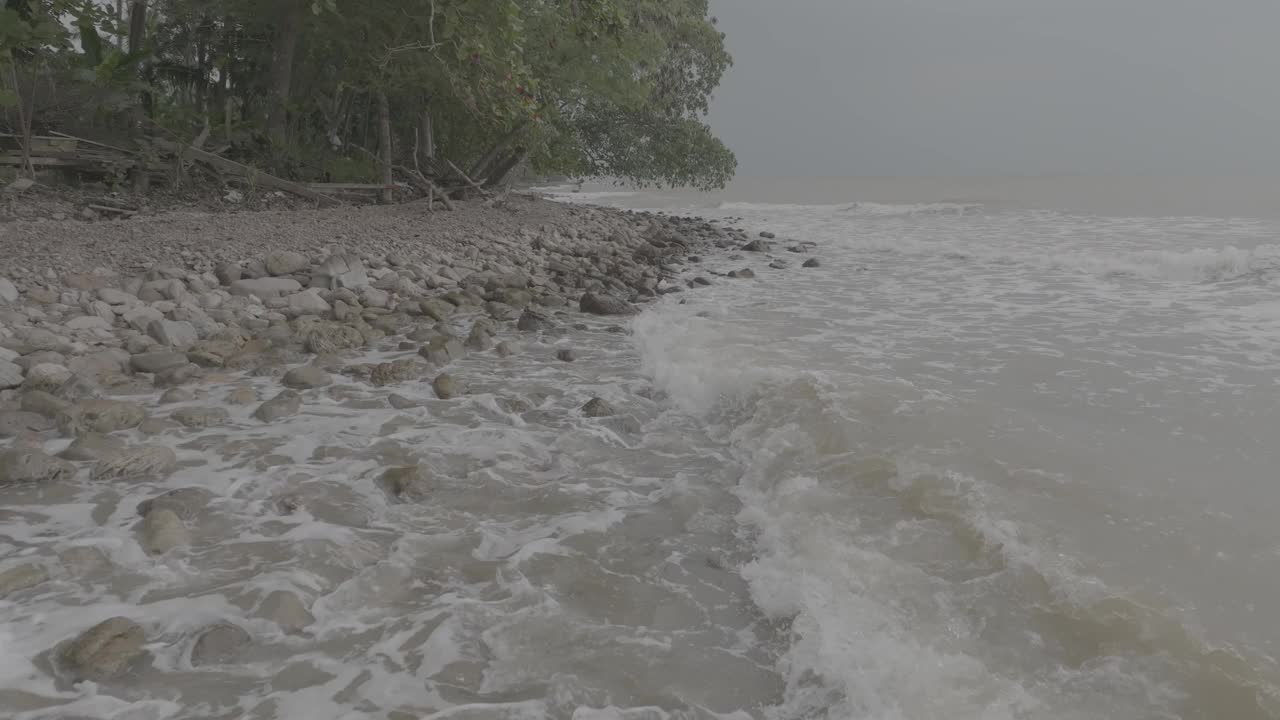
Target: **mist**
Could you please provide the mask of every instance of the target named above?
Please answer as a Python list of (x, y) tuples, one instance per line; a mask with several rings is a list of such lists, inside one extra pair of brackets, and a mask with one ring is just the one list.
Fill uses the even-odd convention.
[(1258, 0), (1223, 0), (1213, 3), (1176, 0), (822, 0), (713, 0), (712, 7), (736, 60), (712, 103), (711, 124), (738, 155), (741, 176), (1137, 175), (1280, 175), (1280, 43), (1275, 43), (1275, 28), (1280, 27), (1280, 4)]

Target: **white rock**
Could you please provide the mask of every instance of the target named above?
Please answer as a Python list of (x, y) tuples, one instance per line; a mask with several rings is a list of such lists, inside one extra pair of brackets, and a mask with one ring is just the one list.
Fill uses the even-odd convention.
[(0, 300), (9, 303), (15, 303), (19, 297), (19, 292), (12, 282), (5, 278), (0, 277)]
[(12, 362), (21, 356), (15, 351), (0, 346), (0, 361)]
[(189, 348), (199, 340), (199, 335), (194, 327), (190, 322), (180, 321), (156, 320), (149, 324), (147, 328), (148, 334), (162, 344), (181, 350)]
[(268, 277), (270, 278), (243, 279), (233, 282), (229, 292), (234, 296), (244, 296), (253, 295), (263, 299), (296, 293), (303, 289), (299, 283), (291, 278)]
[(98, 315), (87, 315), (67, 320), (66, 327), (72, 330), (110, 330), (111, 326), (108, 322)]
[(89, 304), (89, 311), (104, 320), (110, 326), (114, 324), (116, 318), (116, 314), (111, 305), (101, 300), (96, 300)]
[(291, 274), (303, 270), (309, 266), (309, 259), (300, 253), (289, 251), (281, 251), (268, 254), (264, 261), (265, 268), (271, 276), (279, 276)]
[(98, 299), (111, 305), (126, 305), (135, 304), (139, 302), (137, 297), (121, 290), (110, 288), (101, 288), (96, 291)]
[(140, 332), (146, 332), (151, 323), (164, 320), (163, 313), (149, 307), (139, 307), (129, 311), (123, 315), (124, 321), (134, 329)]

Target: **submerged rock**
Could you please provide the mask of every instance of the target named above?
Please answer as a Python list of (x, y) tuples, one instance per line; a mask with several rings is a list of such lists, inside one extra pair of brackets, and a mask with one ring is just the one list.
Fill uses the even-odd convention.
[(87, 432), (110, 433), (137, 427), (146, 417), (146, 410), (140, 404), (116, 400), (96, 399), (77, 403), (58, 416), (57, 423), (60, 430), (68, 436), (76, 436)]
[(332, 383), (332, 378), (328, 373), (318, 367), (300, 367), (289, 370), (284, 376), (282, 381), (285, 386), (295, 389), (310, 389), (328, 386)]
[(592, 399), (582, 406), (581, 410), (584, 415), (591, 418), (598, 418), (611, 416), (616, 414), (616, 410), (603, 399), (597, 397)]
[(206, 507), (213, 497), (213, 493), (201, 487), (192, 486), (171, 490), (143, 501), (138, 504), (136, 508), (138, 515), (144, 517), (156, 510), (169, 510), (183, 519), (191, 519), (196, 517), (200, 511)]
[(526, 308), (517, 322), (517, 329), (530, 332), (550, 329), (555, 326), (555, 322), (546, 314), (538, 311), (532, 308)]
[(286, 633), (298, 633), (313, 622), (315, 619), (295, 593), (285, 590), (278, 590), (270, 593), (262, 602), (258, 609), (258, 615), (274, 622)]
[(75, 474), (75, 466), (68, 462), (48, 455), (40, 451), (31, 449), (10, 449), (0, 451), (0, 487), (28, 483), (38, 483), (68, 479)]
[(265, 402), (254, 411), (253, 417), (264, 422), (272, 422), (279, 419), (297, 414), (301, 407), (301, 396), (294, 390), (284, 390), (271, 399)]
[(91, 476), (93, 480), (145, 479), (150, 480), (158, 480), (169, 476), (177, 467), (177, 457), (173, 450), (167, 447), (142, 445), (129, 447), (102, 455), (92, 469)]
[(229, 623), (219, 623), (203, 629), (192, 647), (191, 664), (196, 667), (215, 664), (223, 664), (234, 661), (242, 649), (249, 645), (252, 639), (248, 632), (239, 626)]
[(421, 371), (419, 364), (409, 358), (386, 363), (382, 363), (374, 366), (369, 376), (370, 383), (378, 387), (382, 387), (409, 381), (417, 378)]
[(105, 455), (117, 452), (125, 448), (125, 442), (118, 438), (98, 433), (89, 432), (79, 436), (59, 455), (64, 459), (76, 461), (96, 461)]
[(35, 563), (25, 563), (0, 573), (0, 598), (16, 592), (34, 587), (48, 580), (48, 572), (42, 565)]
[(430, 473), (426, 468), (420, 465), (392, 468), (385, 471), (379, 478), (378, 483), (386, 492), (397, 500), (406, 501), (418, 501), (426, 498), (434, 488), (435, 483)]
[(144, 650), (145, 634), (140, 625), (126, 618), (114, 617), (94, 626), (61, 648), (57, 654), (61, 663), (77, 681), (85, 680), (100, 681), (119, 677), (141, 662), (146, 655)]
[(564, 348), (557, 351), (556, 356), (557, 359), (563, 362), (574, 362), (577, 358), (576, 354), (573, 349)]
[(810, 258), (802, 263), (802, 267), (807, 268), (813, 268), (820, 267), (821, 264), (818, 258)]
[(453, 377), (446, 373), (442, 373), (433, 380), (432, 386), (434, 391), (438, 398), (445, 400), (451, 399), (457, 396), (461, 391), (459, 384)]
[(365, 344), (365, 337), (358, 329), (344, 324), (333, 322), (325, 322), (313, 325), (307, 333), (304, 344), (308, 351), (317, 354), (332, 354), (346, 350), (362, 348)]
[(229, 414), (227, 410), (221, 407), (187, 407), (176, 410), (170, 415), (170, 419), (187, 428), (204, 428), (229, 422)]
[(0, 411), (0, 438), (7, 438), (49, 431), (53, 426), (52, 420), (40, 414), (24, 411)]
[(398, 394), (394, 394), (388, 395), (388, 401), (392, 408), (397, 409), (408, 409), (422, 406), (422, 403)]
[(626, 301), (612, 296), (587, 292), (583, 295), (579, 304), (580, 310), (585, 313), (607, 316), (614, 315), (631, 315), (639, 312), (636, 308)]
[(142, 545), (145, 551), (150, 554), (157, 555), (163, 554), (173, 549), (190, 545), (191, 539), (187, 529), (177, 514), (170, 509), (160, 509), (152, 511), (145, 515), (141, 525)]

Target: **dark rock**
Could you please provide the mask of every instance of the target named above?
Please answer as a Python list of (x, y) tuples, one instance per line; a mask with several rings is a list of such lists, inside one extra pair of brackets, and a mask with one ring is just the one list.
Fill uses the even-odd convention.
[(76, 469), (71, 463), (48, 455), (38, 450), (20, 449), (0, 450), (0, 487), (19, 484), (62, 480), (72, 477)]
[(526, 308), (517, 322), (516, 328), (522, 331), (537, 331), (550, 329), (555, 326), (555, 322), (546, 314), (535, 309), (531, 308)]
[(572, 349), (565, 348), (557, 351), (556, 355), (557, 359), (563, 362), (573, 362), (578, 358)]
[(253, 412), (253, 417), (263, 422), (272, 422), (279, 419), (297, 414), (301, 407), (301, 397), (295, 390), (285, 390), (261, 405)]
[(770, 239), (774, 239), (777, 237), (773, 232), (763, 231), (759, 233), (760, 238)]
[(631, 315), (638, 312), (636, 308), (624, 300), (609, 295), (605, 295), (588, 292), (584, 294), (580, 300), (579, 306), (581, 311), (586, 313), (605, 316), (616, 315)]
[(595, 418), (607, 417), (616, 414), (615, 409), (604, 400), (598, 397), (592, 399), (582, 406), (581, 410), (584, 415), (588, 417)]
[(103, 453), (93, 467), (91, 474), (92, 480), (117, 480), (121, 479), (142, 480), (160, 480), (170, 475), (177, 467), (177, 457), (173, 450), (167, 447), (143, 445), (125, 448), (111, 452)]
[(754, 240), (742, 246), (742, 250), (750, 252), (769, 252), (771, 248), (770, 244), (763, 240)]
[(333, 382), (330, 374), (321, 369), (316, 367), (305, 366), (289, 370), (284, 376), (282, 381), (285, 386), (294, 389), (313, 389), (328, 386)]
[(411, 466), (391, 468), (382, 473), (377, 483), (390, 495), (399, 501), (418, 501), (428, 498), (435, 485), (435, 481), (428, 469), (419, 464)]
[(119, 677), (141, 663), (146, 656), (144, 649), (145, 633), (137, 623), (122, 617), (114, 617), (96, 625), (59, 649), (57, 654), (61, 663), (76, 680), (100, 681)]
[(810, 258), (803, 263), (801, 267), (808, 268), (813, 268), (820, 267), (821, 264), (818, 258)]
[(194, 486), (171, 490), (143, 501), (136, 506), (137, 515), (145, 517), (153, 511), (162, 510), (168, 510), (183, 519), (195, 519), (213, 498), (213, 493), (203, 488)]
[(236, 625), (228, 623), (218, 623), (203, 630), (192, 647), (191, 664), (197, 667), (208, 665), (224, 664), (234, 661), (242, 650), (251, 643), (252, 639), (248, 632)]
[(457, 396), (461, 391), (459, 384), (453, 377), (446, 373), (442, 373), (433, 380), (432, 386), (434, 391), (438, 398), (445, 400), (451, 399)]

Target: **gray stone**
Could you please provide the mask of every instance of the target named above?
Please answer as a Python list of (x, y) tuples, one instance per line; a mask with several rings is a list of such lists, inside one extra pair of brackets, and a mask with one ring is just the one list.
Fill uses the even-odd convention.
[(97, 547), (87, 546), (77, 546), (66, 549), (59, 553), (59, 559), (68, 574), (77, 578), (90, 575), (109, 566), (110, 561), (104, 552)]
[(435, 481), (428, 469), (420, 465), (391, 468), (383, 472), (378, 479), (378, 483), (381, 488), (395, 499), (402, 501), (419, 501), (427, 498), (435, 487)]
[(557, 359), (563, 362), (574, 362), (577, 358), (576, 353), (571, 349), (565, 348), (557, 351), (556, 356)]
[(507, 341), (501, 341), (496, 345), (495, 350), (500, 357), (508, 357), (519, 353), (520, 347), (518, 344)]
[(0, 450), (0, 487), (28, 483), (37, 483), (67, 479), (74, 475), (75, 467), (70, 463), (33, 449)]
[(8, 438), (43, 432), (49, 430), (54, 426), (50, 418), (33, 412), (19, 411), (0, 411), (0, 438)]
[(0, 360), (0, 390), (14, 388), (20, 386), (24, 380), (23, 372), (21, 367), (11, 362), (4, 360)]
[(170, 404), (188, 402), (194, 399), (194, 395), (190, 391), (180, 388), (175, 387), (167, 390), (162, 394), (159, 400), (160, 404)]
[(155, 374), (153, 384), (157, 387), (169, 387), (183, 384), (189, 382), (195, 378), (200, 374), (200, 367), (192, 362), (184, 365), (165, 369)]
[(86, 432), (109, 433), (136, 427), (146, 418), (146, 412), (140, 404), (130, 402), (101, 399), (95, 399), (77, 403), (58, 415), (57, 422), (59, 428), (66, 436), (76, 436)]
[(102, 394), (101, 389), (95, 381), (88, 377), (73, 374), (54, 390), (53, 394), (59, 398), (71, 402), (79, 402), (99, 398)]
[(125, 445), (124, 441), (114, 437), (97, 433), (90, 432), (81, 435), (74, 440), (60, 455), (63, 459), (77, 461), (96, 461), (105, 456), (113, 454), (124, 449)]
[(588, 417), (595, 418), (607, 417), (616, 414), (615, 409), (604, 400), (598, 397), (592, 399), (582, 406), (581, 410), (584, 415)]
[(48, 580), (48, 572), (42, 565), (35, 563), (25, 563), (0, 573), (0, 598), (16, 592), (34, 587)]
[(357, 257), (346, 255), (334, 255), (322, 262), (313, 274), (311, 282), (312, 287), (334, 290), (343, 288), (354, 289), (364, 288), (369, 285), (369, 279), (363, 263)]
[(323, 299), (316, 290), (312, 289), (290, 295), (285, 298), (291, 311), (297, 314), (313, 314), (320, 315), (330, 313), (331, 305)]
[(821, 264), (818, 258), (808, 258), (803, 264), (802, 262), (802, 267), (807, 268), (813, 268), (820, 267)]
[(460, 359), (465, 355), (465, 348), (456, 338), (444, 336), (436, 336), (419, 350), (418, 354), (434, 365), (443, 366)]
[(142, 306), (130, 310), (122, 316), (123, 321), (134, 329), (140, 332), (146, 332), (150, 325), (155, 322), (164, 320), (164, 314), (153, 308), (146, 306)]
[(23, 387), (30, 390), (52, 391), (57, 389), (67, 381), (73, 377), (73, 373), (64, 366), (50, 363), (42, 363), (30, 367), (27, 372)]
[(580, 310), (585, 313), (608, 316), (613, 315), (631, 315), (637, 312), (636, 308), (624, 300), (612, 296), (587, 292), (583, 295), (579, 304)]
[(214, 271), (215, 276), (221, 285), (228, 286), (241, 279), (242, 271), (240, 265), (236, 263), (225, 262), (217, 265)]
[(261, 299), (267, 299), (295, 293), (300, 291), (303, 287), (297, 281), (291, 278), (255, 278), (251, 279), (243, 279), (232, 282), (230, 286), (230, 294), (234, 296), (255, 296)]
[(172, 449), (166, 447), (141, 445), (126, 448), (102, 454), (91, 470), (91, 480), (118, 480), (122, 479), (141, 480), (161, 480), (172, 474), (178, 463), (176, 455)]
[(437, 397), (443, 400), (451, 399), (457, 396), (461, 391), (459, 384), (453, 377), (446, 373), (442, 373), (433, 380), (432, 387)]
[(285, 590), (278, 590), (270, 593), (262, 602), (258, 609), (258, 615), (274, 622), (286, 633), (298, 633), (315, 621), (315, 619), (295, 593)]
[(19, 293), (17, 288), (11, 281), (6, 278), (0, 277), (0, 301), (10, 304), (16, 303), (19, 298)]
[(144, 517), (154, 511), (161, 510), (169, 510), (184, 520), (195, 519), (213, 498), (213, 493), (203, 488), (193, 486), (171, 490), (143, 501), (138, 504), (136, 508), (138, 515)]
[(493, 345), (493, 338), (486, 328), (479, 325), (475, 325), (470, 333), (464, 343), (465, 347), (477, 351), (484, 351), (490, 349)]
[(748, 268), (734, 271), (730, 271), (727, 275), (728, 277), (738, 279), (747, 279), (754, 278), (755, 276), (754, 272)]
[(86, 315), (74, 318), (64, 323), (67, 328), (74, 331), (82, 331), (99, 330), (110, 331), (112, 324), (97, 315)]
[(191, 660), (192, 665), (198, 667), (208, 665), (225, 664), (234, 661), (242, 650), (251, 643), (252, 639), (248, 632), (239, 626), (228, 623), (219, 623), (203, 629), (192, 647)]
[(194, 327), (190, 322), (182, 321), (157, 320), (148, 325), (147, 333), (161, 344), (172, 347), (178, 350), (185, 350), (196, 344), (199, 340), (199, 335)]
[(305, 346), (308, 351), (317, 354), (333, 354), (344, 350), (357, 349), (363, 347), (365, 343), (364, 335), (357, 329), (348, 325), (334, 322), (316, 323), (307, 333), (305, 340)]
[(510, 305), (500, 302), (491, 301), (486, 303), (485, 309), (489, 316), (495, 320), (502, 322), (514, 320), (520, 315), (518, 310)]
[(555, 323), (548, 315), (533, 308), (526, 308), (521, 315), (516, 326), (520, 331), (538, 331), (550, 329), (555, 327)]
[(282, 382), (287, 387), (295, 389), (308, 389), (324, 387), (333, 383), (330, 374), (319, 368), (307, 366), (292, 369), (285, 373)]
[(41, 328), (21, 328), (14, 331), (14, 336), (18, 342), (17, 350), (24, 355), (45, 351), (50, 352), (66, 353), (71, 352), (73, 346), (68, 340), (51, 331)]
[(374, 366), (369, 377), (371, 384), (378, 387), (382, 387), (412, 380), (420, 375), (421, 369), (417, 362), (410, 359), (404, 359), (386, 363), (382, 363)]
[(20, 404), (21, 410), (31, 413), (35, 413), (50, 419), (55, 418), (62, 412), (71, 407), (72, 403), (43, 391), (28, 391), (23, 394)]
[(279, 251), (268, 254), (263, 261), (267, 273), (273, 276), (280, 276), (289, 275), (305, 269), (309, 266), (309, 259), (303, 254), (290, 251)]
[(144, 648), (145, 634), (140, 625), (126, 618), (114, 617), (96, 625), (59, 649), (57, 654), (61, 663), (76, 680), (101, 681), (119, 677), (141, 663), (146, 656)]
[(772, 249), (769, 243), (762, 239), (757, 239), (746, 244), (741, 247), (742, 250), (752, 252), (768, 252)]
[(388, 396), (388, 401), (392, 408), (400, 410), (420, 407), (422, 403), (395, 393)]
[(420, 307), (423, 314), (438, 321), (442, 321), (448, 318), (454, 313), (455, 309), (454, 305), (446, 301), (438, 299), (431, 299), (420, 302)]
[(171, 510), (165, 509), (157, 509), (145, 515), (141, 524), (142, 546), (147, 553), (155, 555), (163, 554), (175, 548), (187, 546), (191, 544), (190, 534), (178, 515)]
[(253, 412), (253, 417), (263, 422), (272, 422), (279, 419), (297, 414), (301, 407), (301, 396), (293, 390), (285, 390), (261, 405)]
[(187, 428), (204, 428), (224, 424), (229, 421), (229, 414), (226, 409), (219, 407), (186, 407), (175, 410), (169, 418)]

